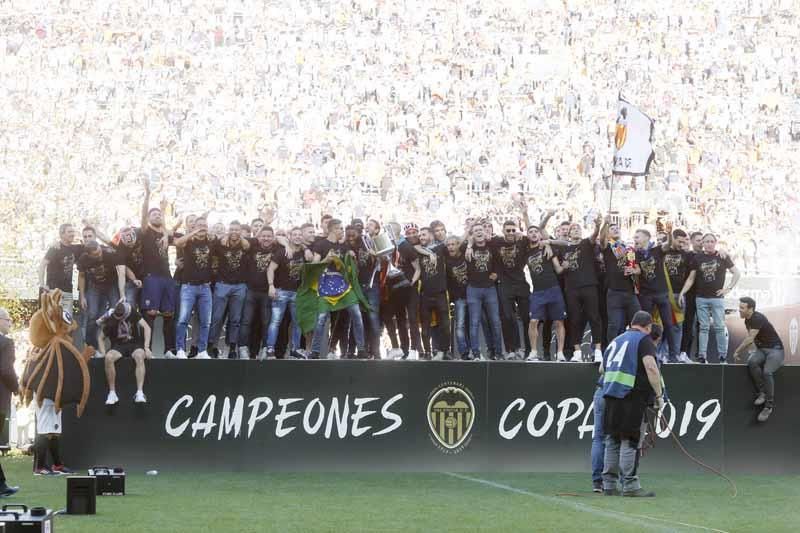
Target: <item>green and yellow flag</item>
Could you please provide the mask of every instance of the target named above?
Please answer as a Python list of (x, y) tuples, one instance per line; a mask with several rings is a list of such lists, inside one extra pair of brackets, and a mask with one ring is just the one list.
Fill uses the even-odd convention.
[(333, 271), (328, 269), (330, 263), (306, 263), (303, 268), (302, 281), (297, 293), (296, 304), (298, 324), (302, 332), (306, 333), (314, 329), (317, 316), (320, 312), (342, 310), (354, 304), (359, 304), (369, 310), (369, 305), (361, 289), (358, 279), (356, 262), (348, 253), (343, 259), (334, 256), (332, 264), (337, 270)]

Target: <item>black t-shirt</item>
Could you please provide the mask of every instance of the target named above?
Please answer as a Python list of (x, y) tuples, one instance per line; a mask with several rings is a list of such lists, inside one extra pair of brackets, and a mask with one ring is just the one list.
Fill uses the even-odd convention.
[(529, 271), (533, 287), (533, 292), (543, 291), (559, 285), (558, 278), (552, 262), (552, 258), (548, 259), (545, 254), (545, 248), (539, 246), (531, 247), (529, 246), (526, 251), (526, 261)]
[(50, 248), (46, 253), (45, 258), (48, 262), (46, 270), (46, 285), (51, 289), (59, 289), (68, 293), (72, 293), (73, 287), (73, 269), (76, 262), (76, 258), (82, 254), (84, 249), (82, 245), (64, 245), (59, 243), (59, 245)]
[(654, 393), (649, 381), (644, 363), (643, 362), (643, 357), (648, 355), (656, 357), (656, 348), (652, 340), (649, 336), (644, 336), (639, 343), (637, 355), (637, 372), (634, 385), (634, 390), (641, 392), (648, 397)]
[(494, 239), (490, 244), (495, 255), (497, 271), (501, 283), (516, 284), (523, 284), (527, 287), (527, 282), (525, 278), (524, 271), (526, 263), (526, 256), (529, 243), (527, 236), (513, 242), (509, 242), (504, 239)]
[[(375, 271), (375, 259), (365, 247), (362, 241), (358, 241), (355, 245), (348, 244), (348, 250), (351, 250), (356, 255), (355, 260), (357, 265), (359, 282), (363, 287), (368, 287)], [(374, 286), (376, 286), (373, 281)]]
[(215, 279), (219, 282), (229, 284), (236, 284), (245, 283), (248, 278), (245, 259), (248, 254), (239, 243), (233, 247), (226, 247), (216, 240), (212, 246), (212, 256), (216, 257), (218, 261), (218, 266)]
[(660, 294), (668, 291), (666, 281), (664, 266), (665, 251), (659, 246), (651, 247), (648, 254), (640, 250), (636, 250), (636, 258), (641, 270), (639, 278), (641, 292), (651, 294)]
[(670, 250), (665, 253), (664, 260), (664, 264), (669, 277), (673, 292), (677, 294), (680, 292), (690, 272), (694, 268), (693, 263), (693, 255), (684, 251), (674, 250)]
[[(144, 276), (150, 275), (154, 275), (166, 277), (171, 277), (169, 262), (168, 251), (166, 247), (162, 247), (161, 244), (164, 234), (156, 231), (148, 227), (141, 231), (140, 236), (137, 240), (141, 240), (143, 271)], [(173, 237), (169, 237), (169, 244), (173, 244)]]
[(274, 253), (271, 261), (277, 265), (273, 280), (275, 288), (288, 291), (296, 291), (300, 285), (303, 266), (305, 262), (304, 254), (304, 250), (299, 250), (287, 257), (282, 248), (280, 251)]
[(606, 269), (606, 285), (608, 289), (633, 293), (634, 286), (632, 276), (624, 276), (624, 268), (628, 261), (627, 255), (624, 248), (618, 247), (622, 254), (618, 258), (609, 244), (603, 250), (603, 259)]
[(211, 263), (212, 251), (215, 242), (208, 239), (200, 240), (190, 239), (183, 249), (183, 257), (184, 265), (181, 276), (184, 283), (200, 284), (205, 283), (210, 283), (212, 280), (212, 267)]
[(116, 285), (117, 276), (116, 273), (116, 266), (124, 263), (123, 259), (110, 249), (104, 248), (100, 257), (92, 257), (88, 252), (84, 252), (79, 258), (77, 263), (79, 271), (84, 273), (87, 282), (90, 285), (103, 290), (107, 290)]
[(106, 317), (103, 323), (103, 333), (110, 341), (112, 347), (129, 343), (143, 344), (143, 337), (139, 327), (139, 321), (143, 317), (133, 308), (127, 319), (128, 327), (131, 338), (119, 338), (119, 321), (112, 316)]
[(696, 288), (696, 296), (699, 298), (722, 298), (715, 293), (724, 287), (725, 281), (726, 271), (734, 266), (729, 256), (723, 259), (717, 254), (711, 255), (704, 253), (697, 253), (695, 257), (694, 267), (696, 272), (695, 284)]
[(447, 286), (451, 302), (461, 299), (466, 299), (467, 273), (467, 265), (463, 255), (457, 257), (453, 257), (448, 254), (446, 259)]
[(120, 242), (116, 247), (116, 251), (123, 259), (124, 264), (132, 271), (137, 279), (141, 280), (144, 276), (144, 264), (142, 243), (141, 236), (141, 230), (135, 230), (136, 240), (133, 246), (128, 246)]
[(345, 256), (348, 250), (347, 246), (343, 243), (334, 243), (325, 238), (317, 240), (311, 247), (312, 252), (320, 255), (321, 261), (325, 259), (330, 251), (333, 250), (333, 255), (342, 258)]
[(447, 290), (447, 276), (446, 259), (447, 251), (445, 246), (440, 244), (429, 250), (437, 256), (435, 267), (428, 255), (420, 254), (419, 257), (421, 273), (421, 292), (427, 295), (431, 295), (443, 293)]
[(762, 313), (755, 311), (751, 317), (745, 320), (745, 325), (748, 330), (758, 330), (759, 332), (755, 338), (755, 345), (759, 348), (783, 349), (783, 345), (781, 340), (773, 326), (766, 317)]
[(495, 282), (489, 278), (491, 273), (496, 273), (496, 260), (490, 245), (486, 244), (481, 246), (474, 244), (472, 248), (472, 259), (467, 262), (467, 271), (468, 285), (477, 288), (486, 288), (494, 286)]
[(398, 246), (397, 263), (395, 266), (401, 270), (409, 281), (412, 280), (414, 272), (413, 262), (418, 258), (418, 253), (413, 245), (407, 240), (403, 240)]
[(594, 248), (590, 239), (583, 239), (577, 244), (571, 244), (560, 249), (560, 255), (562, 264), (565, 269), (565, 284), (567, 290), (572, 290), (587, 286), (597, 285), (597, 276), (594, 265)]
[(250, 249), (249, 253), (245, 257), (245, 268), (247, 272), (247, 283), (249, 289), (259, 291), (268, 291), (268, 283), (267, 272), (271, 261), (276, 254), (286, 255), (283, 247), (275, 243), (269, 248), (263, 248), (257, 241)]

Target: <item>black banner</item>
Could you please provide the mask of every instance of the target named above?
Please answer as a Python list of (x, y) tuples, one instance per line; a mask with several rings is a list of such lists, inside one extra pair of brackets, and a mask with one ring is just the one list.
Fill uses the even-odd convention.
[[(111, 408), (104, 405), (107, 389), (101, 360), (91, 360), (92, 392), (83, 418), (75, 419), (74, 408), (65, 409), (63, 446), (66, 463), (79, 468), (100, 464), (137, 469), (285, 470), (478, 471), (588, 471), (593, 424), (592, 399), (597, 379), (596, 365), (576, 363), (524, 363), (372, 361), (199, 361), (155, 360), (147, 363), (146, 405), (134, 405), (133, 363), (128, 359), (117, 363), (119, 404)], [(687, 449), (708, 464), (728, 470), (800, 472), (796, 452), (800, 447), (800, 431), (791, 405), (797, 405), (798, 393), (784, 388), (800, 377), (800, 367), (785, 367), (778, 372), (778, 400), (774, 415), (765, 426), (754, 428), (753, 394), (745, 366), (667, 365), (664, 372), (671, 403), (665, 411), (666, 418)], [(677, 451), (665, 428), (660, 427), (656, 447), (644, 457), (648, 470), (693, 471), (697, 468)]]

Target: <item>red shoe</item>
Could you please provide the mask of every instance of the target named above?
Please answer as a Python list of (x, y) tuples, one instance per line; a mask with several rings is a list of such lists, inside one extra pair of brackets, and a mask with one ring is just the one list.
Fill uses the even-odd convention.
[(34, 475), (35, 476), (57, 476), (61, 474), (59, 473), (58, 473), (46, 467), (42, 467), (38, 469), (35, 469), (33, 473)]

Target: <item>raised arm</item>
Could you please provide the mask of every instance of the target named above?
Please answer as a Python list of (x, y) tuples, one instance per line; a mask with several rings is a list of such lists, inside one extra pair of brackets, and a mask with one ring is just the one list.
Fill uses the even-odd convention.
[(601, 218), (598, 214), (598, 216), (595, 220), (595, 225), (594, 230), (590, 238), (591, 241), (593, 245), (596, 243), (599, 234), (601, 229)]
[(608, 242), (608, 232), (610, 224), (610, 215), (606, 215), (601, 229), (599, 233), (600, 242), (601, 248), (605, 248)]
[(141, 220), (141, 227), (143, 231), (148, 225), (148, 213), (149, 209), (150, 189), (149, 179), (144, 177), (143, 181), (145, 194), (142, 207)]

